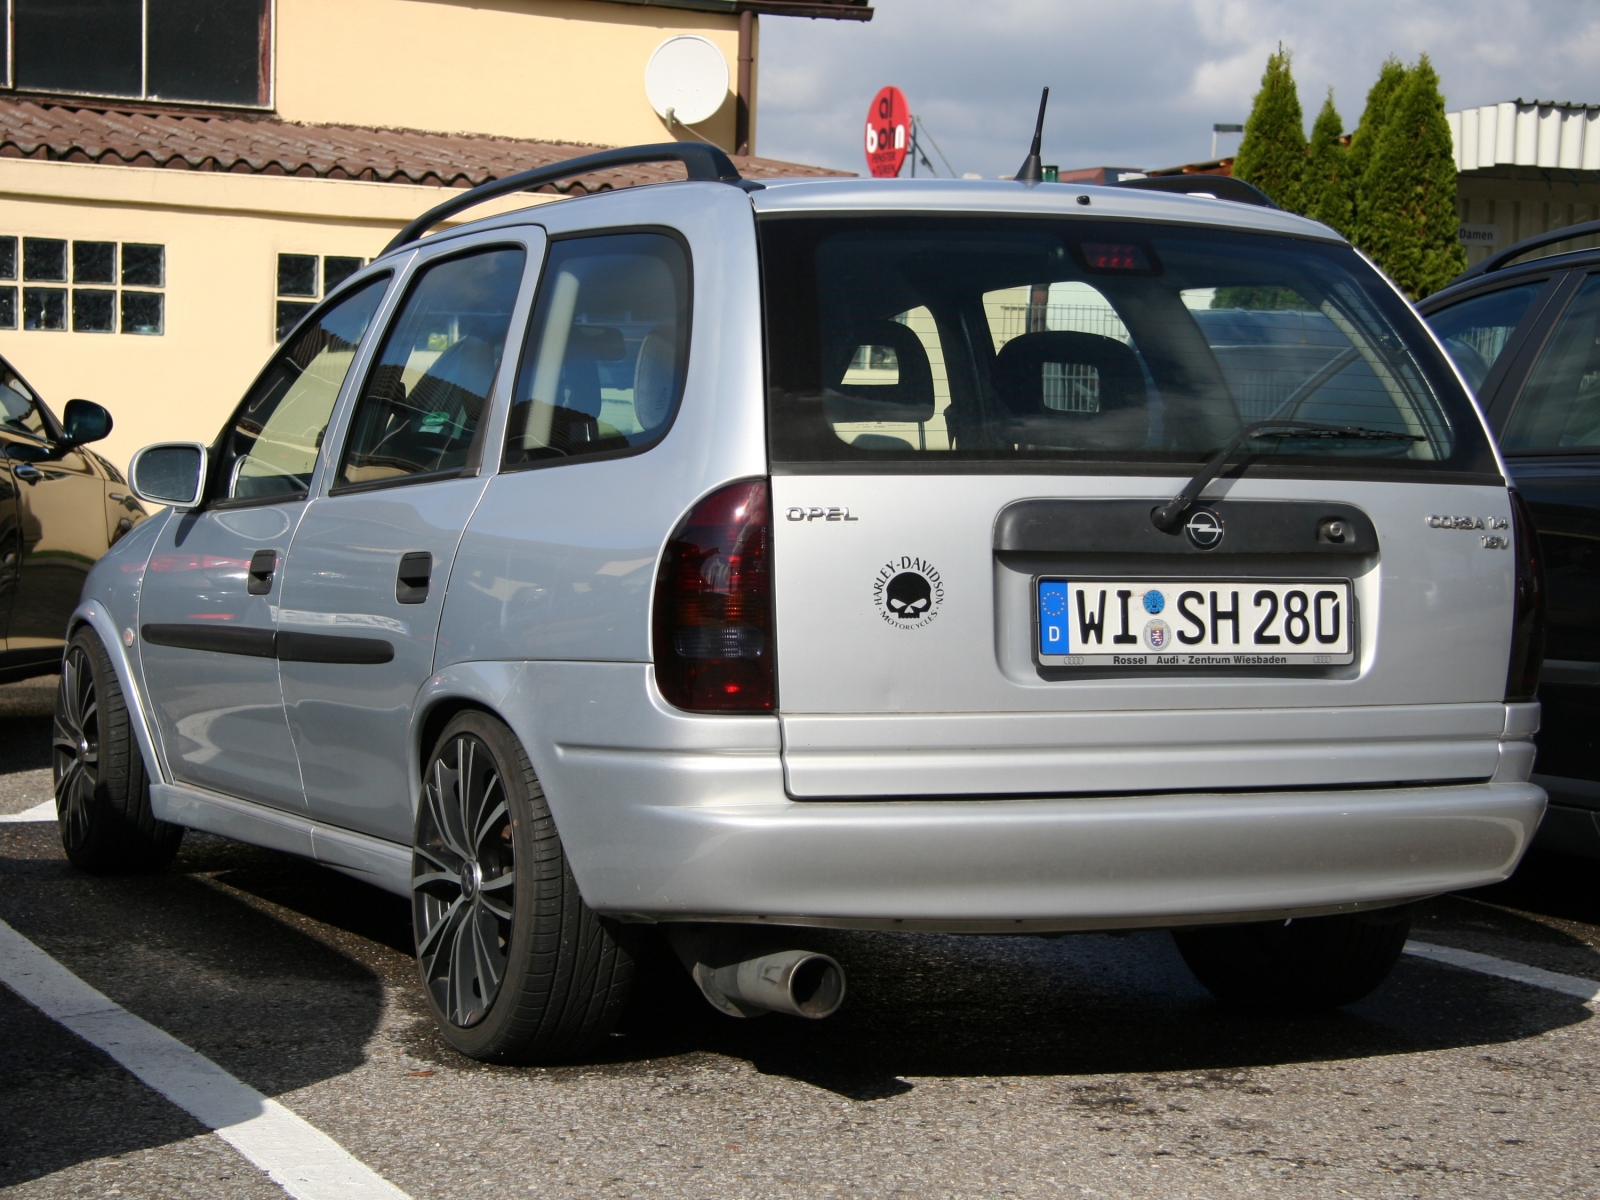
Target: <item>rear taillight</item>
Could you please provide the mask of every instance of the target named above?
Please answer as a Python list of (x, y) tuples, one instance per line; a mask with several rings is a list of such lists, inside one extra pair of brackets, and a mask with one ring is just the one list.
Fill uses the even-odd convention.
[(1513, 548), (1516, 560), (1514, 623), (1506, 691), (1506, 701), (1532, 700), (1535, 695), (1545, 651), (1546, 594), (1543, 558), (1533, 520), (1525, 501), (1515, 489), (1510, 489)]
[(656, 580), (653, 644), (657, 684), (664, 698), (681, 709), (710, 713), (771, 712), (775, 707), (775, 673), (771, 595), (771, 529), (768, 481), (756, 478), (727, 485), (698, 502), (671, 536)]

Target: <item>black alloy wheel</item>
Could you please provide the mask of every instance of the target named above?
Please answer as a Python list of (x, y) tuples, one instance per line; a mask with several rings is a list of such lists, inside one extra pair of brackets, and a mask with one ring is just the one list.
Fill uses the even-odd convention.
[(482, 1022), (505, 980), (514, 916), (516, 860), (507, 791), (494, 756), (482, 739), (462, 730), (437, 750), (424, 784), (413, 852), (413, 906), (418, 958), (424, 980), (440, 1012), (451, 1025), (465, 1029)]
[(64, 655), (52, 732), (52, 770), (58, 822), (63, 847), (70, 862), (77, 868), (98, 873), (160, 870), (169, 864), (178, 850), (184, 828), (157, 820), (151, 807), (148, 771), (136, 738), (123, 692), (106, 649), (92, 629), (84, 627), (75, 632)]
[(417, 960), (426, 1000), (444, 1040), (462, 1054), (485, 1061), (555, 1063), (585, 1056), (617, 1026), (632, 988), (636, 968), (635, 941), (628, 930), (600, 917), (586, 906), (571, 872), (542, 787), (520, 742), (506, 725), (486, 712), (468, 709), (449, 720), (426, 762), (413, 842), (412, 895)]

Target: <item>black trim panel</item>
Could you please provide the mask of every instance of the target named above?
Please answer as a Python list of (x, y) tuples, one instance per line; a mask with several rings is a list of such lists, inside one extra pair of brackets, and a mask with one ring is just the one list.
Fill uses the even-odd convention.
[(393, 643), (383, 639), (296, 632), (284, 632), (198, 623), (145, 624), (141, 631), (144, 640), (154, 645), (185, 649), (296, 662), (371, 665), (387, 663), (395, 658)]
[[(1150, 513), (1163, 502), (1159, 499), (1130, 500), (1056, 499), (1019, 500), (1005, 507), (996, 519), (993, 548), (998, 552), (1070, 553), (1214, 556), (1234, 554), (1303, 554), (1365, 556), (1378, 554), (1379, 544), (1374, 524), (1364, 512), (1350, 504), (1303, 501), (1221, 501), (1199, 505), (1218, 515), (1224, 529), (1222, 540), (1214, 549), (1199, 550), (1180, 529), (1169, 534), (1154, 527)], [(1324, 522), (1332, 519), (1345, 525), (1343, 542), (1332, 542), (1319, 534)]]

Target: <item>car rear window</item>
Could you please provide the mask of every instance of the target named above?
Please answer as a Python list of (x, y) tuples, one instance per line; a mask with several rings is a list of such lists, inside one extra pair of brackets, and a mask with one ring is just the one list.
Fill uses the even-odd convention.
[(1183, 467), (1205, 460), (1250, 421), (1292, 419), (1410, 435), (1394, 439), (1265, 436), (1251, 443), (1250, 461), (1292, 473), (1499, 472), (1471, 402), (1416, 316), (1353, 250), (1336, 244), (1231, 231), (1079, 219), (777, 217), (761, 221), (772, 460), (777, 464), (842, 464), (865, 470), (959, 470), (983, 462), (1101, 471)]

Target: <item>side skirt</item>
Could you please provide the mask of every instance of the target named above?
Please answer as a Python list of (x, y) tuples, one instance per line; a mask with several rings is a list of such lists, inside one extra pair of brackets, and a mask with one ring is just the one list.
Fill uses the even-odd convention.
[(187, 785), (151, 783), (152, 812), (160, 820), (255, 845), (308, 858), (401, 897), (410, 897), (411, 852), (409, 847), (318, 822), (301, 815)]

